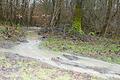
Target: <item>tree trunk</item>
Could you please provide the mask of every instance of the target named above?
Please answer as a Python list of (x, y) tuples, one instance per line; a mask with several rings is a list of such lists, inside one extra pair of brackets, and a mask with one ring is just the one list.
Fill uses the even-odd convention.
[(35, 23), (32, 23), (32, 19), (34, 8), (35, 10), (35, 5), (36, 1), (34, 0), (33, 3), (33, 5), (31, 9), (30, 16), (29, 24), (32, 25)]
[(53, 13), (52, 18), (50, 24), (51, 29), (57, 25), (58, 25), (58, 23), (60, 19), (61, 13), (61, 9), (63, 0), (57, 0), (55, 1), (53, 0)]
[(109, 26), (111, 14), (112, 6), (112, 0), (108, 0), (108, 9), (107, 9), (105, 21), (101, 31), (101, 36), (105, 36), (106, 33)]
[(80, 0), (76, 0), (75, 6), (74, 13), (72, 21), (72, 26), (73, 32), (74, 34), (78, 33), (83, 34), (82, 25), (82, 9), (81, 11), (82, 2)]
[(2, 0), (0, 0), (0, 16), (2, 19), (3, 15), (2, 12), (3, 14), (2, 9)]

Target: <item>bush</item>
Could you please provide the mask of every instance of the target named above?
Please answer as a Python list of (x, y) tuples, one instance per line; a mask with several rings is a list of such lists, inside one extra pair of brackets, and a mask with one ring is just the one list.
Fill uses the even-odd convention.
[(12, 40), (16, 40), (24, 35), (24, 31), (23, 33), (21, 26), (20, 28), (20, 25), (8, 26), (10, 25), (3, 25), (1, 26), (0, 27), (0, 37), (3, 39), (7, 39), (8, 41), (8, 39)]

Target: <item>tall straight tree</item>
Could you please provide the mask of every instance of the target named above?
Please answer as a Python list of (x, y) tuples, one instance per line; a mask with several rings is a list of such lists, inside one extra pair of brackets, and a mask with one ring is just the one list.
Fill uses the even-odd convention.
[(2, 2), (4, 1), (0, 0), (0, 18), (4, 17), (3, 16), (2, 4)]
[(36, 0), (33, 0), (32, 7), (31, 8), (30, 15), (29, 24), (33, 25), (32, 24), (32, 19), (33, 13), (35, 8)]
[(111, 14), (112, 6), (113, 0), (106, 0), (108, 1), (107, 4), (107, 10), (105, 20), (104, 24), (101, 30), (101, 35), (104, 36), (105, 36), (107, 29), (109, 25)]
[(64, 0), (52, 0), (53, 4), (53, 11), (52, 18), (50, 24), (50, 25), (52, 28), (55, 27), (58, 23), (60, 19), (61, 11), (62, 5), (64, 4), (62, 4)]
[(73, 17), (72, 25), (73, 31), (74, 33), (79, 32), (79, 33), (83, 33), (82, 26), (82, 0), (76, 0), (75, 3), (75, 8), (73, 14), (74, 14)]

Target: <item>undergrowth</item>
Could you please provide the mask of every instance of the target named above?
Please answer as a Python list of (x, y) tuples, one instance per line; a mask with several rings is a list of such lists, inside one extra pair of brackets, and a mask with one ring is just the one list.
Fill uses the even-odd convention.
[(20, 37), (23, 36), (24, 33), (23, 33), (22, 29), (22, 25), (18, 24), (20, 23), (16, 24), (14, 22), (12, 23), (8, 21), (0, 21), (0, 39), (4, 39), (9, 40), (7, 39), (14, 40), (15, 40)]
[(42, 46), (47, 47), (49, 49), (51, 49), (55, 51), (59, 51), (64, 52), (73, 53), (86, 56), (90, 56), (98, 59), (101, 59), (105, 61), (119, 63), (120, 65), (120, 58), (118, 57), (120, 52), (120, 45), (116, 43), (114, 43), (110, 40), (106, 39), (100, 39), (94, 42), (87, 42), (77, 41), (73, 41), (69, 39), (65, 39), (52, 37), (49, 37), (47, 40), (43, 41)]

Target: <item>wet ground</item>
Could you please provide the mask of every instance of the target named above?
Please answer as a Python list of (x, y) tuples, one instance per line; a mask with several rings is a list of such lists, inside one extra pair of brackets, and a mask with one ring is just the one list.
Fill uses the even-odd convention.
[(100, 80), (99, 78), (90, 76), (86, 74), (76, 73), (78, 72), (69, 71), (61, 69), (56, 68), (47, 64), (43, 63), (38, 60), (36, 60), (32, 58), (21, 56), (17, 54), (7, 53), (0, 53), (0, 80), (91, 80), (95, 79)]
[[(61, 55), (57, 55), (57, 54), (55, 55), (56, 52), (52, 51), (46, 49), (41, 47), (42, 48), (39, 48), (40, 44), (42, 41), (40, 36), (38, 35), (37, 35), (36, 31), (31, 31), (31, 30), (27, 32), (27, 35), (29, 36), (26, 37), (27, 41), (23, 42), (20, 43), (14, 46), (2, 47), (0, 48), (0, 52), (5, 53), (9, 53), (13, 55), (20, 55), (26, 57), (32, 58), (38, 60), (43, 63), (53, 66), (53, 67), (65, 70), (74, 72), (79, 73), (86, 74), (90, 76), (95, 76), (103, 78), (109, 80), (120, 80), (120, 65), (116, 64), (112, 64), (98, 60), (93, 59), (91, 58), (79, 56), (67, 53), (62, 53), (60, 52)], [(85, 80), (90, 80), (88, 79), (82, 79)], [(10, 45), (12, 45), (11, 43)], [(72, 80), (74, 80), (73, 78)]]

